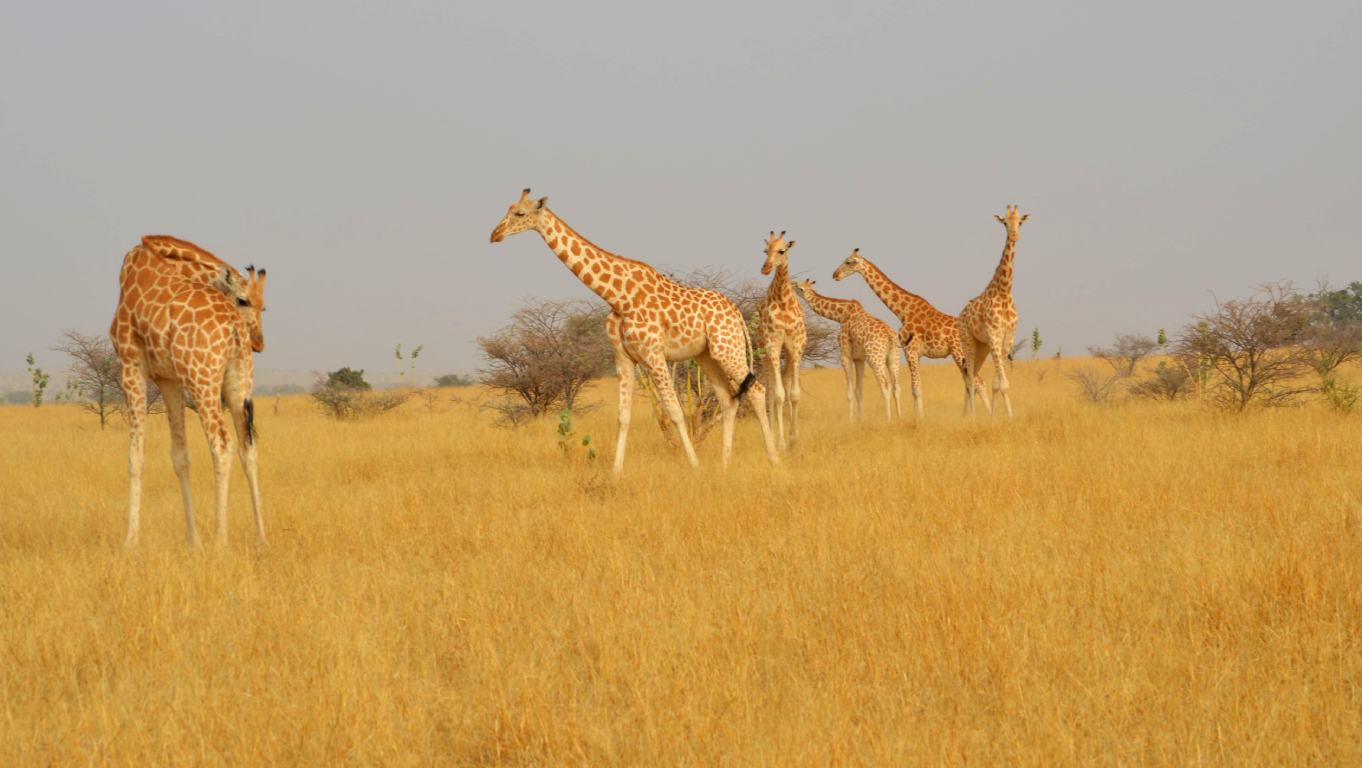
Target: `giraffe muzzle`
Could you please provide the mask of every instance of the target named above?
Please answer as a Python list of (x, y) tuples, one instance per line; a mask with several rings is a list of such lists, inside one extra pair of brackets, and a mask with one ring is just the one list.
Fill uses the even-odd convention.
[(490, 243), (498, 243), (505, 239), (504, 228), (502, 225), (498, 225), (491, 234), (490, 239)]

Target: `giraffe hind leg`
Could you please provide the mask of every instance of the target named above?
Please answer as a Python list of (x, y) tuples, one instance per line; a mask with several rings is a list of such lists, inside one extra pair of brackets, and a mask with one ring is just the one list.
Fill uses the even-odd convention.
[(127, 419), (129, 424), (129, 449), (128, 460), (129, 474), (128, 525), (123, 547), (130, 549), (138, 544), (140, 533), (140, 508), (142, 477), (145, 460), (145, 434), (147, 410), (147, 382), (141, 364), (125, 359), (121, 373)]
[(201, 542), (196, 529), (190, 481), (190, 463), (186, 443), (184, 404), (183, 393), (178, 383), (170, 380), (157, 381), (164, 401), (168, 421), (170, 426), (172, 463), (180, 486), (186, 525), (186, 543), (192, 548), (197, 548)]

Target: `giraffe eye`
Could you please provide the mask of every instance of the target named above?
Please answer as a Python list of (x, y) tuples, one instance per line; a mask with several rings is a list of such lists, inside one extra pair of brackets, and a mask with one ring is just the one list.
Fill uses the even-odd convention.
[(526, 215), (524, 211), (518, 211), (514, 214), (518, 217), (522, 217)]
[(786, 253), (786, 249), (782, 249), (778, 252), (780, 255), (784, 255)]

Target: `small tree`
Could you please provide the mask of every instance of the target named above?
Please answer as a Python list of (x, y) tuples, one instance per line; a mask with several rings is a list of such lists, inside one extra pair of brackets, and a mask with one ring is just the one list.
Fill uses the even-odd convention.
[(1157, 345), (1154, 340), (1144, 336), (1131, 334), (1118, 334), (1111, 347), (1088, 347), (1089, 353), (1109, 364), (1118, 375), (1125, 377), (1132, 376), (1140, 360), (1153, 351)]
[(1204, 371), (1215, 403), (1228, 410), (1243, 411), (1252, 405), (1277, 406), (1290, 404), (1311, 388), (1301, 380), (1311, 369), (1310, 358), (1301, 346), (1309, 331), (1309, 314), (1303, 303), (1297, 300), (1288, 282), (1263, 285), (1256, 294), (1248, 298), (1215, 303), (1214, 310), (1194, 317), (1194, 322), (1185, 326), (1178, 342), (1178, 357)]
[(609, 308), (580, 302), (535, 301), (515, 312), (509, 325), (491, 335), (477, 339), (486, 366), (479, 372), (481, 383), (504, 396), (494, 408), (510, 423), (517, 423), (561, 408), (576, 409), (581, 392), (590, 381), (609, 370), (614, 355), (602, 327)]
[(1036, 358), (1042, 346), (1043, 342), (1038, 327), (1034, 327), (1031, 336), (1030, 347), (1032, 360)]
[(69, 330), (63, 333), (62, 341), (56, 349), (71, 357), (72, 362), (67, 385), (79, 405), (84, 409), (98, 416), (101, 429), (105, 428), (109, 416), (123, 408), (123, 397), (121, 377), (121, 363), (107, 336), (87, 336), (75, 331)]
[(1129, 392), (1132, 396), (1144, 399), (1167, 400), (1172, 401), (1186, 396), (1191, 389), (1192, 381), (1188, 373), (1183, 367), (1175, 365), (1170, 366), (1166, 360), (1161, 360), (1150, 375), (1130, 386)]
[(364, 369), (354, 370), (348, 367), (343, 367), (326, 375), (325, 385), (330, 386), (362, 390), (369, 390), (373, 388), (364, 378)]
[(434, 387), (461, 387), (473, 385), (474, 381), (469, 377), (458, 374), (446, 374), (434, 378)]
[(44, 398), (44, 393), (48, 385), (50, 377), (44, 370), (36, 365), (34, 354), (29, 353), (26, 358), (28, 372), (31, 378), (32, 403), (35, 408), (40, 407)]
[(1067, 374), (1068, 378), (1077, 385), (1083, 398), (1094, 404), (1107, 404), (1116, 392), (1118, 383), (1124, 378), (1118, 371), (1106, 374), (1084, 366), (1072, 370)]

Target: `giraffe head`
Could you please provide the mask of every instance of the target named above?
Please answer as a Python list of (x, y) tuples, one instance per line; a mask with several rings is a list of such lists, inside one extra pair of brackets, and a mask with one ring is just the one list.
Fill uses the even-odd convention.
[(794, 284), (807, 301), (813, 295), (813, 287), (815, 281), (806, 278)]
[(761, 274), (768, 275), (774, 270), (784, 266), (788, 267), (788, 251), (795, 246), (796, 240), (785, 241), (785, 232), (784, 230), (778, 235), (772, 230), (769, 237), (765, 242), (766, 259), (761, 269)]
[(867, 263), (859, 253), (859, 248), (855, 248), (839, 267), (837, 267), (833, 274), (835, 280), (840, 281), (854, 273), (863, 272)]
[(538, 228), (542, 213), (546, 210), (547, 196), (534, 201), (530, 197), (530, 189), (526, 188), (519, 199), (510, 206), (506, 214), (493, 231), (490, 238), (491, 243), (500, 242), (509, 236), (530, 229)]
[(1019, 206), (1013, 205), (1007, 207), (1006, 211), (1004, 216), (995, 216), (996, 219), (1005, 226), (1009, 237), (1015, 239), (1018, 235), (1020, 227), (1023, 223), (1029, 219), (1029, 214), (1022, 215), (1019, 210)]
[(247, 279), (244, 291), (234, 296), (235, 303), (246, 320), (251, 340), (252, 350), (257, 353), (264, 351), (265, 345), (262, 322), (262, 314), (265, 309), (264, 288), (266, 277), (266, 270), (262, 268), (258, 271), (252, 266), (247, 266)]

